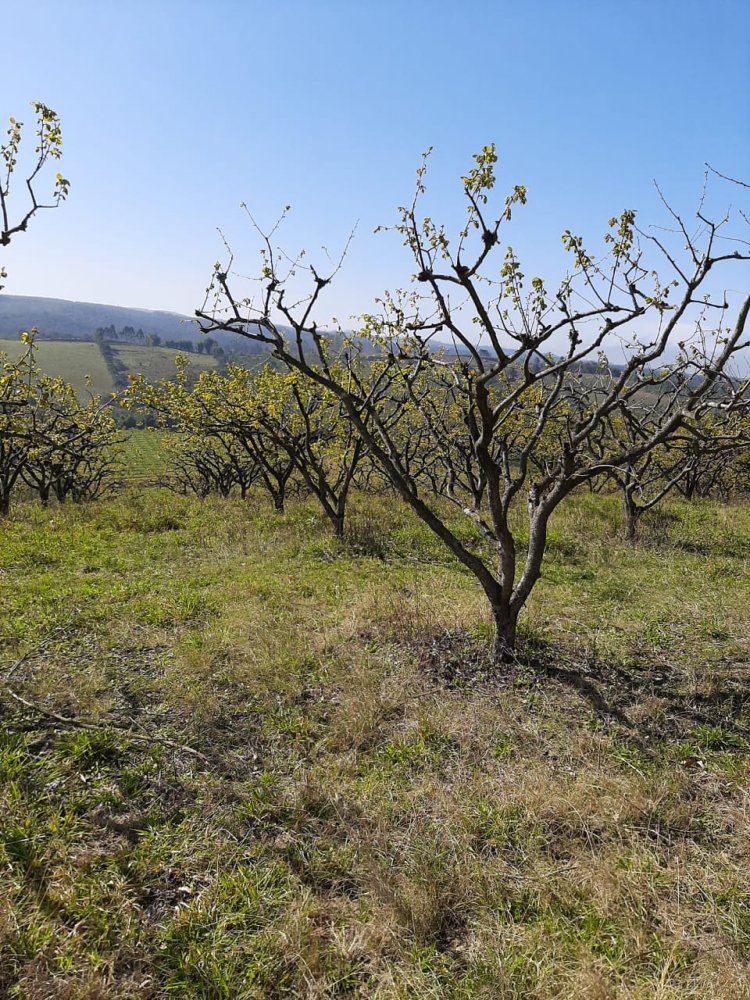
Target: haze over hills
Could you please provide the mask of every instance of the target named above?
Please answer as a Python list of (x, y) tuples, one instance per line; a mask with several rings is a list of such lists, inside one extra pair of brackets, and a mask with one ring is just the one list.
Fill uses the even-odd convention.
[[(42, 297), (3, 294), (0, 297), (0, 338), (17, 339), (23, 331), (37, 327), (39, 340), (93, 340), (97, 330), (111, 327), (119, 331), (129, 327), (146, 335), (155, 334), (163, 341), (190, 341), (197, 344), (204, 339), (194, 318), (171, 312)], [(224, 350), (233, 354), (266, 354), (268, 349), (234, 334), (216, 331), (211, 333), (211, 339)], [(331, 332), (330, 337), (337, 338), (337, 334)]]
[[(117, 330), (128, 328), (148, 334), (157, 334), (161, 339), (199, 342), (202, 337), (195, 319), (179, 313), (44, 297), (3, 294), (0, 297), (0, 338), (17, 339), (23, 331), (37, 327), (39, 340), (92, 340), (98, 329), (113, 327)], [(254, 354), (266, 354), (266, 349), (234, 334), (217, 331), (211, 333), (211, 337), (224, 351)], [(451, 345), (435, 341), (436, 346), (444, 346), (450, 350)], [(331, 332), (329, 336), (336, 340), (338, 334)], [(373, 350), (371, 344), (366, 349), (368, 353)]]
[[(0, 338), (17, 339), (23, 331), (37, 327), (39, 340), (93, 340), (97, 330), (112, 327), (119, 331), (129, 327), (146, 335), (155, 334), (162, 340), (200, 342), (203, 338), (195, 319), (178, 313), (43, 297), (2, 294), (0, 296)], [(267, 353), (266, 349), (234, 334), (217, 331), (211, 333), (211, 339), (224, 350), (233, 353), (258, 355)]]
[[(112, 327), (120, 332), (127, 327), (144, 335), (129, 341), (145, 345), (149, 334), (155, 334), (163, 341), (189, 341), (197, 345), (204, 339), (194, 318), (174, 312), (43, 297), (16, 295), (0, 293), (0, 339), (17, 340), (22, 332), (37, 327), (39, 340), (92, 341), (97, 330)], [(212, 341), (235, 359), (239, 355), (263, 356), (268, 353), (267, 348), (234, 334), (217, 331), (210, 334)], [(441, 346), (450, 352), (455, 349), (455, 345), (435, 340), (434, 347)], [(366, 353), (373, 353), (373, 346), (363, 341)], [(613, 359), (615, 368), (620, 368), (623, 358)], [(665, 360), (672, 360), (675, 352), (667, 350)], [(332, 332), (327, 335), (335, 341), (339, 335)], [(459, 348), (459, 355), (467, 352)], [(116, 340), (129, 340), (117, 336)]]
[[(119, 330), (125, 327), (142, 330), (144, 334), (156, 334), (162, 339), (198, 341), (202, 337), (194, 319), (177, 313), (53, 298), (4, 294), (0, 295), (0, 337), (13, 339), (32, 327), (37, 327), (39, 339), (92, 340), (96, 330), (112, 326)], [(237, 337), (215, 332), (211, 337), (223, 347), (237, 348)]]

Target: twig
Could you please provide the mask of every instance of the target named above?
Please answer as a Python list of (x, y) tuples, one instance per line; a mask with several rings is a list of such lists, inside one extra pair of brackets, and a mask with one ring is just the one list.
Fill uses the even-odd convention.
[(209, 759), (198, 750), (167, 738), (145, 732), (138, 732), (130, 728), (109, 723), (96, 723), (58, 714), (26, 699), (12, 689), (8, 682), (9, 675), (29, 656), (27, 656), (16, 662), (3, 680), (11, 697), (24, 706), (44, 717), (59, 723), (79, 729), (88, 730), (100, 730), (113, 729), (127, 736), (131, 739), (143, 742), (158, 743), (194, 756), (210, 765)]
[(705, 165), (708, 169), (719, 177), (745, 188), (750, 188), (750, 184), (741, 180), (724, 174), (719, 171), (706, 162)]
[(34, 650), (26, 653), (14, 662), (8, 670), (4, 678), (3, 679), (5, 683), (8, 683), (15, 672), (38, 652), (38, 650)]
[(9, 667), (4, 676), (0, 678), (0, 685), (4, 685), (12, 698), (23, 706), (52, 721), (75, 728), (86, 730), (100, 730), (113, 729), (136, 741), (156, 743), (178, 750), (196, 757), (210, 766), (210, 760), (199, 751), (191, 747), (145, 731), (137, 732), (133, 727), (140, 725), (134, 720), (130, 718), (131, 727), (120, 726), (112, 723), (100, 723), (87, 721), (68, 716), (63, 716), (25, 698), (14, 690), (10, 682), (14, 674), (24, 664), (44, 651), (48, 642), (58, 633), (63, 631), (63, 626), (58, 626), (33, 649), (26, 652)]

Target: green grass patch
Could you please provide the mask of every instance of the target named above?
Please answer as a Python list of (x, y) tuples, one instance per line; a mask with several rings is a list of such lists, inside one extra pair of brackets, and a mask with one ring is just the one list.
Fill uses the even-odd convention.
[[(35, 353), (38, 366), (46, 375), (62, 378), (75, 387), (78, 392), (84, 396), (88, 392), (107, 397), (114, 389), (111, 377), (102, 358), (98, 345), (91, 342), (64, 342), (37, 340)], [(0, 351), (7, 353), (11, 359), (21, 355), (23, 347), (18, 340), (0, 340)]]
[(169, 465), (166, 447), (169, 431), (150, 429), (132, 429), (124, 432), (123, 457), (126, 478), (138, 480), (156, 480), (167, 472)]
[[(495, 678), (484, 671), (491, 630), (480, 590), (412, 516), (392, 498), (356, 497), (346, 541), (334, 542), (311, 500), (295, 501), (279, 516), (260, 492), (244, 501), (197, 500), (144, 488), (84, 507), (18, 506), (0, 550), (0, 870), (0, 995), (12, 997), (147, 998), (413, 997), (662, 1000), (746, 997), (750, 959), (747, 881), (748, 681), (750, 621), (745, 590), (749, 508), (671, 504), (668, 519), (648, 524), (638, 548), (624, 544), (614, 498), (576, 496), (557, 514), (543, 576), (523, 620), (521, 663)], [(127, 435), (128, 462), (153, 476), (159, 468), (161, 434), (137, 430)], [(61, 724), (45, 712), (84, 721), (87, 729)]]
[[(112, 343), (114, 357), (121, 362), (128, 373), (141, 375), (149, 382), (174, 378), (177, 372), (176, 363), (179, 352), (169, 348), (143, 346)], [(215, 369), (217, 365), (216, 359), (212, 356), (193, 353), (185, 353), (181, 355), (188, 363), (188, 371), (197, 374), (201, 371)]]

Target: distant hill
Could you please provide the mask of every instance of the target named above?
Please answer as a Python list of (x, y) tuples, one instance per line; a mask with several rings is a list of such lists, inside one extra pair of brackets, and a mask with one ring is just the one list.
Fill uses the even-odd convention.
[(10, 295), (2, 293), (0, 297), (0, 337), (15, 338), (23, 331), (35, 325), (39, 330), (40, 339), (64, 339), (91, 340), (97, 328), (113, 325), (117, 328), (128, 326), (142, 329), (147, 333), (154, 333), (163, 338), (196, 340), (200, 335), (194, 319), (176, 313), (40, 297)]
[[(129, 327), (146, 335), (155, 333), (163, 340), (189, 340), (196, 343), (203, 339), (196, 322), (193, 318), (176, 313), (41, 297), (0, 294), (0, 338), (15, 339), (24, 331), (37, 326), (39, 340), (93, 340), (96, 330), (111, 327), (120, 330)], [(217, 331), (210, 334), (215, 343), (228, 353), (263, 355), (268, 353), (267, 349), (235, 334)], [(338, 334), (329, 334), (335, 343), (338, 339)]]
[[(38, 329), (38, 363), (48, 375), (62, 377), (83, 392), (90, 390), (103, 396), (126, 388), (128, 374), (141, 374), (149, 381), (174, 378), (177, 349), (186, 353), (193, 376), (204, 370), (222, 371), (228, 363), (254, 367), (271, 359), (271, 349), (237, 335), (218, 331), (210, 334), (213, 344), (202, 335), (195, 320), (177, 313), (39, 297), (0, 294), (0, 351), (14, 357), (20, 350), (19, 334), (34, 327)], [(433, 341), (433, 349), (443, 348), (447, 360), (469, 361), (469, 351), (459, 346)], [(578, 366), (585, 380), (598, 374), (598, 363), (589, 359)], [(355, 335), (365, 357), (378, 356), (377, 346)], [(340, 334), (328, 332), (329, 347), (335, 352), (343, 347)], [(304, 334), (304, 350), (314, 352), (310, 334)], [(613, 363), (610, 370), (617, 375), (622, 371), (622, 363)], [(192, 352), (190, 344), (200, 345), (201, 354)], [(489, 361), (492, 354), (485, 348), (481, 352)], [(674, 356), (667, 352), (663, 360), (668, 363)], [(292, 332), (289, 328), (282, 328), (286, 336)], [(124, 412), (117, 411), (124, 421)], [(643, 392), (659, 393), (656, 389)]]
[[(17, 339), (21, 332), (37, 327), (39, 340), (69, 340), (91, 341), (98, 329), (113, 327), (117, 330), (129, 327), (146, 335), (155, 334), (162, 340), (199, 342), (203, 337), (194, 318), (171, 312), (74, 301), (53, 298), (0, 294), (0, 338)], [(227, 352), (243, 354), (261, 355), (269, 353), (265, 348), (234, 334), (218, 331), (210, 333), (211, 339)]]
[[(195, 319), (178, 313), (51, 298), (0, 294), (0, 338), (16, 340), (23, 331), (37, 326), (39, 340), (92, 341), (96, 331), (111, 327), (118, 331), (128, 327), (143, 334), (144, 338), (137, 337), (134, 343), (143, 346), (148, 334), (155, 334), (162, 340), (199, 342), (203, 339)], [(269, 350), (238, 335), (217, 331), (210, 334), (211, 339), (229, 355), (228, 360), (244, 361), (238, 355), (268, 356)], [(468, 357), (468, 350), (454, 344), (434, 340), (434, 347), (443, 349), (447, 356)], [(360, 342), (366, 355), (378, 354), (378, 349), (362, 338), (355, 336), (355, 340)], [(334, 349), (340, 345), (340, 335), (330, 332), (328, 336)], [(582, 366), (583, 370), (596, 369), (596, 361)], [(305, 335), (305, 349), (312, 347), (309, 337)], [(482, 353), (489, 357), (489, 352), (485, 349)], [(153, 368), (148, 363), (142, 367)], [(145, 353), (140, 360), (145, 361)]]

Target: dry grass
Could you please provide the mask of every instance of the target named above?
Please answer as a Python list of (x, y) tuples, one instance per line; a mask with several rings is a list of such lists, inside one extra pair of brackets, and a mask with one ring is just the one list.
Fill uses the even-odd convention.
[[(246, 505), (195, 502), (154, 493), (78, 510), (29, 511), (8, 529), (0, 558), (1, 640), (5, 664), (30, 654), (12, 677), (18, 691), (50, 709), (101, 723), (87, 732), (50, 724), (5, 698), (0, 755), (0, 994), (23, 999), (328, 997), (739, 1000), (750, 997), (750, 841), (747, 581), (750, 513), (745, 509), (675, 507), (668, 538), (660, 521), (637, 552), (621, 544), (615, 510), (606, 498), (579, 498), (557, 520), (546, 572), (526, 619), (520, 664), (500, 677), (488, 669), (489, 622), (474, 583), (392, 502), (359, 500), (347, 545), (333, 544), (310, 506), (301, 502), (286, 518), (273, 517), (258, 497)], [(169, 746), (128, 738), (126, 727), (186, 743), (208, 756), (208, 765)]]

